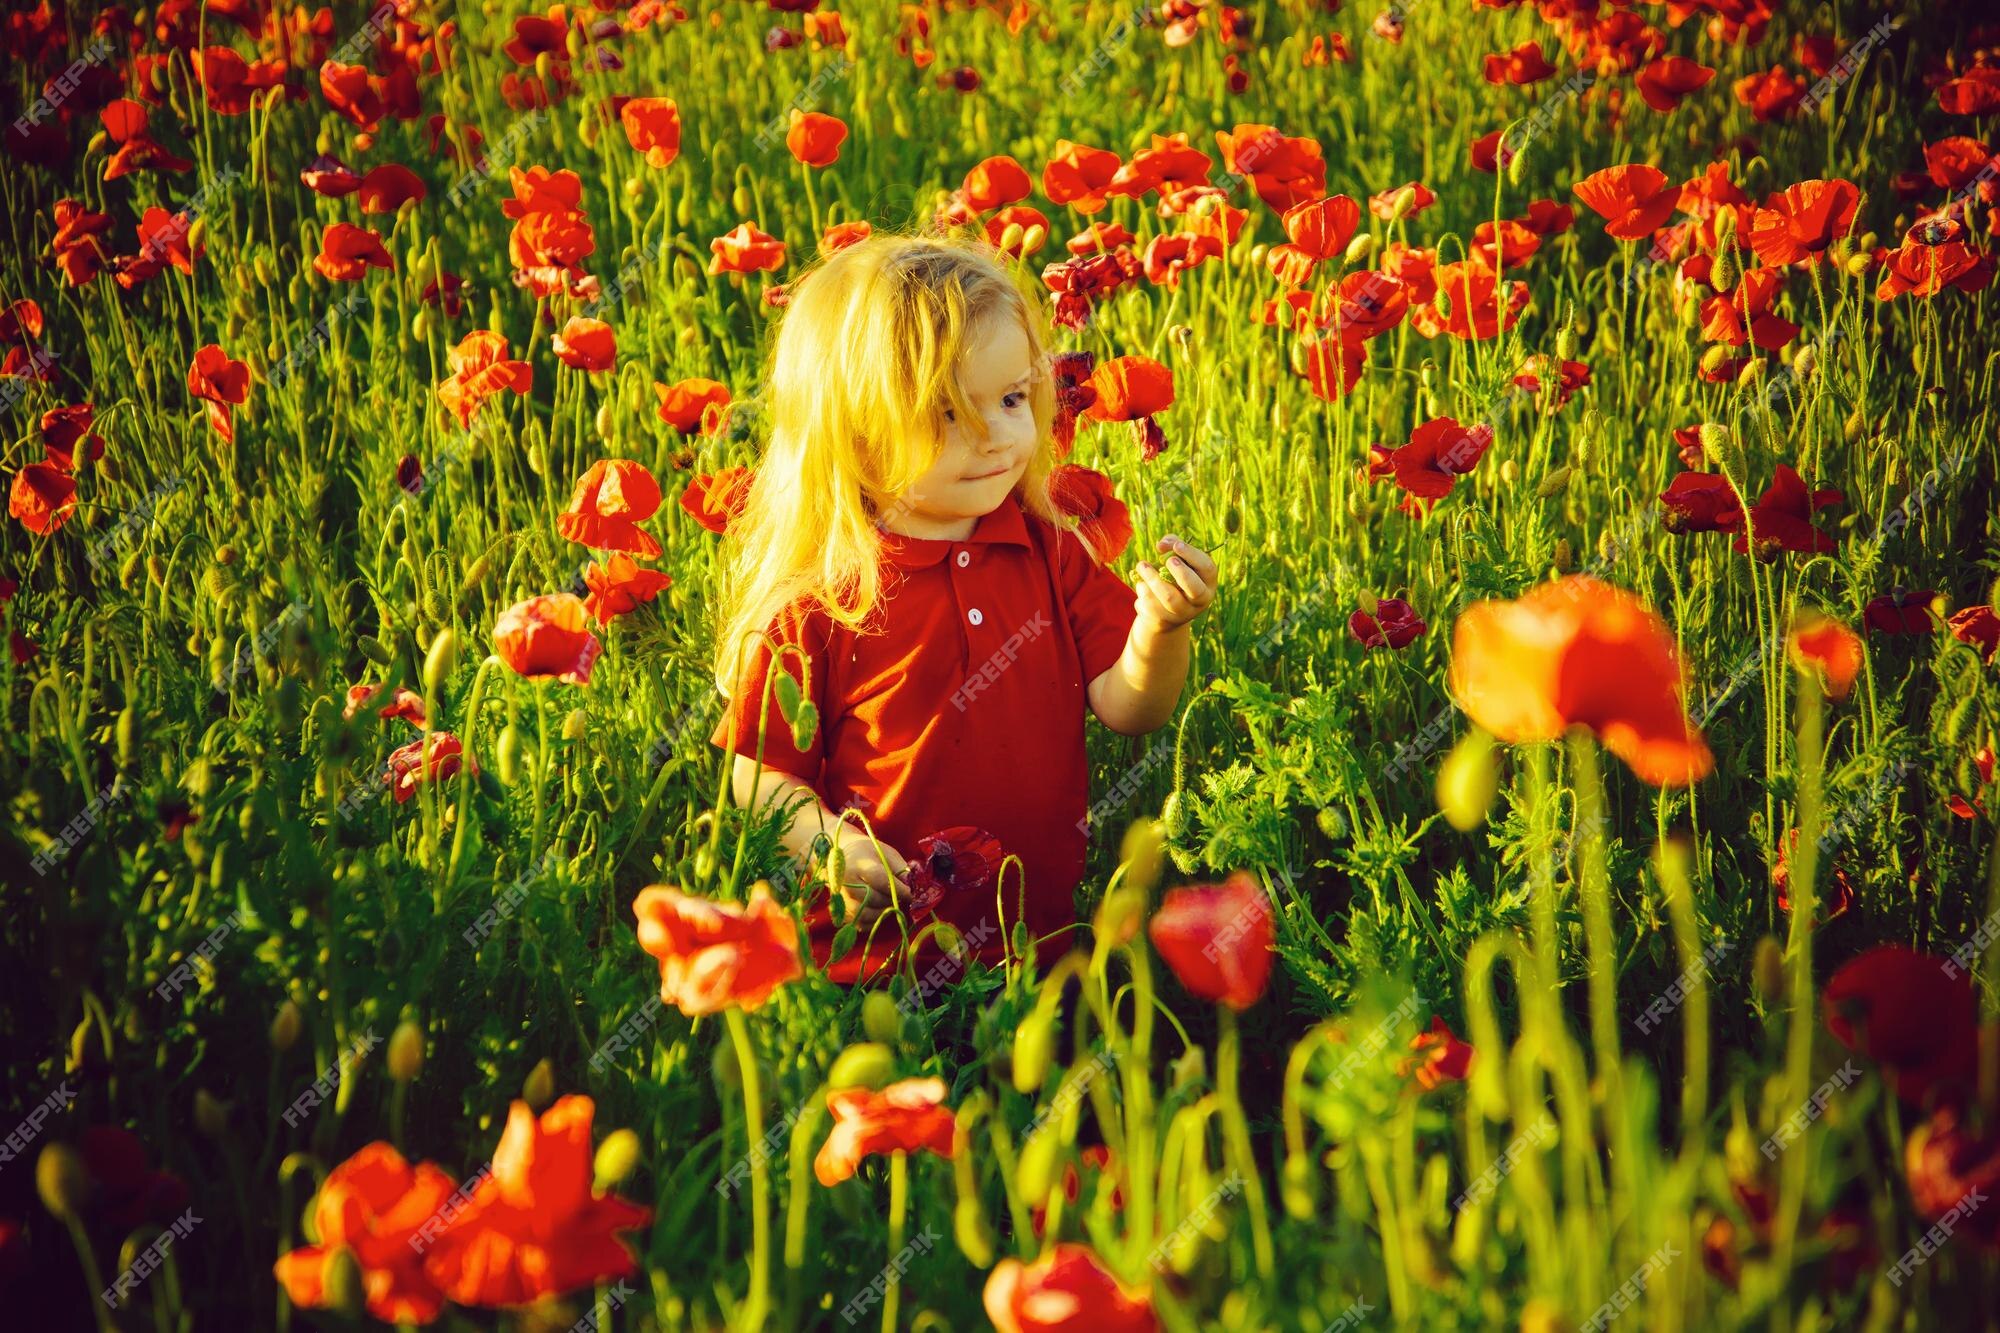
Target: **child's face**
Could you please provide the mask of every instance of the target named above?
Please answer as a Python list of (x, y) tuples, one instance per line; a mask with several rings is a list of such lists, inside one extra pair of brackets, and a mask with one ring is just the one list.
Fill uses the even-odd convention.
[(982, 320), (972, 331), (958, 370), (961, 386), (986, 426), (986, 439), (948, 413), (942, 450), (930, 469), (900, 497), (883, 524), (891, 531), (917, 538), (963, 540), (971, 534), (979, 518), (995, 510), (1017, 484), (1031, 460), (1038, 443), (1031, 398), (1032, 366), (1028, 338), (1016, 319), (1003, 315)]

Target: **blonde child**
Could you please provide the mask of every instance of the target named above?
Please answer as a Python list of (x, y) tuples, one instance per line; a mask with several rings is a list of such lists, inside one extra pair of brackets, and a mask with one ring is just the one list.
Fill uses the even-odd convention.
[[(978, 827), (1023, 862), (1025, 880), (1009, 866), (999, 905), (993, 892), (946, 895), (934, 910), (994, 960), (1019, 915), (1037, 938), (1073, 923), (1073, 890), (1086, 866), (1088, 789), (1085, 710), (1119, 734), (1144, 735), (1172, 718), (1189, 669), (1191, 624), (1214, 601), (1215, 560), (1173, 535), (1159, 541), (1166, 565), (1137, 564), (1137, 591), (1103, 564), (1050, 496), (1056, 399), (1038, 311), (984, 244), (880, 233), (834, 253), (792, 284), (769, 375), (770, 441), (740, 510), (729, 522), (715, 680), (732, 702), (711, 741), (734, 753), (733, 794), (739, 805), (800, 802), (783, 837), (788, 850), (809, 859), (822, 832), (844, 850), (843, 894), (865, 941), (830, 961), (835, 931), (827, 889), (816, 889), (806, 917), (816, 957), (838, 981), (871, 977), (895, 961), (903, 936), (892, 921), (873, 927), (893, 902), (908, 905), (910, 863), (922, 839), (951, 827)], [(818, 718), (803, 749), (764, 681), (773, 657), (760, 631), (783, 646), (776, 656)]]

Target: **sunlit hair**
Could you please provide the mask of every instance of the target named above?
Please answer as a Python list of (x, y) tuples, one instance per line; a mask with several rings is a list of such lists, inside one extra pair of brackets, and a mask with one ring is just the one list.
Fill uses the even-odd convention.
[(817, 605), (837, 624), (860, 630), (880, 599), (880, 519), (943, 451), (946, 408), (983, 439), (984, 418), (967, 399), (958, 375), (965, 352), (985, 319), (1015, 319), (1026, 334), (1031, 360), (1030, 398), (1039, 444), (1014, 492), (1025, 510), (1073, 532), (1077, 521), (1057, 512), (1048, 498), (1048, 480), (1056, 461), (1051, 434), (1056, 405), (1041, 297), (1011, 274), (1002, 255), (981, 240), (878, 233), (815, 262), (792, 283), (764, 384), (770, 435), (742, 510), (727, 525), (718, 607), (715, 682), (731, 694), (761, 632), (784, 612), (783, 641), (793, 636), (801, 613)]

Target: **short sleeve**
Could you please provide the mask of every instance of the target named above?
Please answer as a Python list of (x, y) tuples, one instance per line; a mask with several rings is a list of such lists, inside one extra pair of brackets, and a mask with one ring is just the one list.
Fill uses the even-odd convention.
[(1108, 566), (1095, 563), (1077, 535), (1059, 530), (1057, 540), (1058, 578), (1072, 632), (1078, 645), (1085, 685), (1118, 663), (1136, 617), (1136, 591)]
[(760, 703), (764, 703), (762, 762), (766, 768), (776, 770), (818, 788), (824, 762), (829, 721), (827, 672), (829, 629), (824, 617), (816, 613), (788, 632), (775, 620), (769, 629), (770, 637), (780, 642), (797, 644), (810, 660), (810, 688), (803, 688), (802, 677), (807, 674), (796, 653), (787, 651), (780, 655), (780, 671), (802, 683), (801, 698), (812, 701), (819, 718), (809, 745), (803, 751), (795, 743), (792, 727), (783, 717), (775, 684), (766, 700), (764, 687), (771, 660), (770, 646), (759, 639), (745, 669), (745, 679), (731, 700), (709, 743), (753, 759), (758, 758)]

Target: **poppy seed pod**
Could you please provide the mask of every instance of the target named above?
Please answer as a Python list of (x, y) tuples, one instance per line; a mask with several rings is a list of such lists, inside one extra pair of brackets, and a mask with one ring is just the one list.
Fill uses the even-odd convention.
[(1767, 358), (1757, 357), (1746, 361), (1735, 379), (1739, 387), (1747, 387), (1756, 383), (1764, 377), (1768, 364)]
[(289, 997), (279, 1008), (270, 1025), (269, 1035), (272, 1048), (281, 1053), (288, 1051), (296, 1044), (302, 1032), (303, 1016), (299, 1006)]
[(1440, 767), (1436, 787), (1439, 808), (1451, 825), (1460, 832), (1470, 832), (1485, 822), (1498, 790), (1498, 772), (1492, 737), (1482, 729), (1474, 727), (1458, 742)]
[[(524, 1080), (522, 1088), (522, 1097), (538, 1115), (554, 1101), (555, 1085), (554, 1069), (551, 1061), (545, 1058), (536, 1064)], [(730, 1049), (726, 1045), (717, 1049)]]
[(1573, 548), (1567, 538), (1559, 538), (1555, 546), (1553, 564), (1560, 574), (1566, 575), (1573, 572), (1575, 566)]
[(1536, 494), (1538, 498), (1546, 499), (1562, 494), (1567, 488), (1574, 471), (1570, 465), (1564, 464), (1550, 470), (1537, 486)]
[(460, 648), (459, 637), (454, 629), (446, 626), (433, 638), (426, 656), (424, 670), (424, 681), (427, 694), (434, 698), (439, 696), (443, 687), (457, 666)]
[(834, 1061), (827, 1076), (827, 1085), (830, 1090), (860, 1087), (880, 1090), (895, 1079), (895, 1063), (893, 1053), (887, 1045), (873, 1042), (864, 1042), (847, 1046)]
[(85, 1164), (77, 1152), (67, 1144), (51, 1143), (43, 1148), (36, 1161), (36, 1188), (43, 1204), (54, 1217), (66, 1221), (79, 1216), (91, 1193), (91, 1180)]
[(902, 1018), (902, 1012), (891, 997), (881, 991), (870, 991), (862, 1003), (862, 1027), (869, 1041), (890, 1047), (900, 1039)]
[(389, 1042), (386, 1063), (392, 1079), (399, 1083), (410, 1083), (421, 1073), (425, 1057), (425, 1039), (421, 1029), (414, 1021), (403, 1020), (393, 1032)]

